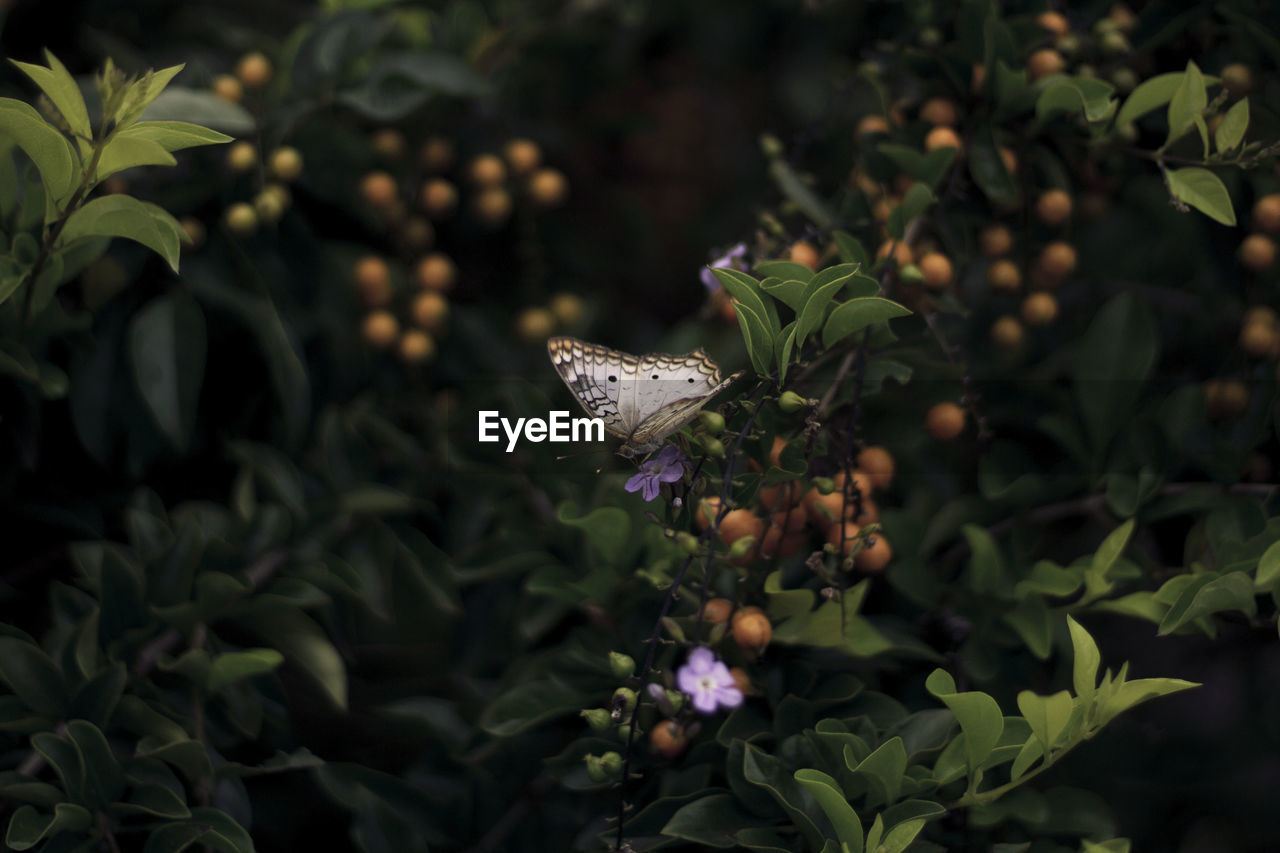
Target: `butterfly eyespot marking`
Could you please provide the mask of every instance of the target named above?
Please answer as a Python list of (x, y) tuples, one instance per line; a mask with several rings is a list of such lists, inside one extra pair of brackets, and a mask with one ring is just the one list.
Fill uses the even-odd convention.
[(608, 381), (612, 382), (616, 382), (618, 380), (617, 379), (616, 375), (609, 375), (608, 377)]
[(659, 379), (659, 375), (657, 374), (653, 374), (651, 378), (654, 380), (658, 380)]
[(690, 377), (687, 380), (687, 382), (691, 384), (695, 382), (694, 378)]

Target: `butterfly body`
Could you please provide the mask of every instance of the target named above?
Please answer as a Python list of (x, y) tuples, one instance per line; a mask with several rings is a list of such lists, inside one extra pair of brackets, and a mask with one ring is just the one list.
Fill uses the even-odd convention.
[(719, 367), (700, 349), (683, 355), (649, 354), (638, 356), (561, 335), (547, 340), (548, 354), (559, 375), (590, 416), (601, 418), (607, 432), (625, 439), (619, 454), (629, 458), (646, 455), (661, 447), (669, 436), (691, 421), (711, 398), (740, 376), (741, 371), (721, 381)]

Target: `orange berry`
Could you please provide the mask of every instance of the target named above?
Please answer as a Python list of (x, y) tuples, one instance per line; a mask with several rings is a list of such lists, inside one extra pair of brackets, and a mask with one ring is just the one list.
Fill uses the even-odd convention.
[(712, 624), (719, 624), (727, 621), (732, 613), (734, 608), (733, 602), (724, 598), (714, 598), (707, 601), (704, 607), (703, 614), (704, 620)]
[(367, 173), (361, 180), (359, 190), (360, 194), (364, 201), (374, 208), (383, 209), (392, 206), (397, 199), (398, 188), (394, 179), (388, 172), (378, 170)]
[(477, 194), (472, 203), (473, 213), (480, 222), (491, 227), (496, 227), (506, 222), (512, 212), (512, 200), (508, 192), (500, 187), (494, 186), (483, 189)]
[(787, 441), (783, 438), (779, 436), (775, 436), (770, 451), (770, 463), (776, 467), (781, 467), (780, 454), (787, 445)]
[(948, 147), (961, 151), (963, 146), (958, 135), (952, 128), (944, 126), (936, 126), (925, 136), (924, 149), (929, 152)]
[(433, 178), (423, 184), (420, 194), (420, 202), (427, 215), (433, 219), (442, 219), (451, 215), (457, 205), (458, 195), (456, 188), (448, 181), (442, 178)]
[(942, 441), (949, 441), (955, 439), (963, 432), (966, 418), (964, 410), (956, 404), (951, 402), (943, 402), (932, 407), (926, 415), (926, 428), (935, 439)]
[(766, 512), (775, 512), (795, 505), (799, 500), (799, 486), (794, 480), (773, 486), (762, 486), (757, 493), (757, 505)]
[(1208, 417), (1214, 420), (1235, 420), (1245, 412), (1249, 403), (1249, 392), (1244, 383), (1237, 380), (1224, 380), (1213, 379), (1205, 381), (1203, 386), (1205, 394)]
[(771, 520), (760, 542), (759, 551), (760, 555), (767, 558), (775, 556), (788, 557), (800, 552), (807, 542), (808, 538), (805, 531), (806, 515), (804, 511), (798, 508), (789, 508), (771, 516)]
[(561, 326), (570, 327), (578, 325), (582, 320), (585, 310), (585, 305), (582, 298), (572, 293), (560, 292), (553, 295), (548, 306)]
[(420, 160), (423, 166), (429, 171), (437, 173), (446, 171), (452, 166), (455, 156), (455, 150), (453, 144), (447, 139), (437, 136), (432, 136), (425, 140), (420, 150)]
[(239, 103), (243, 97), (243, 87), (239, 79), (231, 75), (221, 74), (215, 77), (211, 87), (214, 94), (225, 101), (232, 103)]
[(993, 342), (1002, 347), (1012, 349), (1019, 347), (1024, 339), (1024, 328), (1017, 318), (1010, 315), (1003, 315), (994, 322), (991, 328), (991, 338)]
[(1252, 213), (1254, 226), (1257, 230), (1272, 233), (1280, 232), (1280, 193), (1273, 193), (1260, 198), (1255, 202)]
[(1027, 68), (1030, 79), (1034, 80), (1062, 72), (1066, 66), (1065, 59), (1058, 51), (1048, 48), (1043, 48), (1032, 53), (1027, 62)]
[(1041, 291), (1029, 295), (1024, 301), (1021, 308), (1022, 319), (1030, 326), (1038, 326), (1050, 324), (1056, 317), (1058, 312), (1058, 304), (1056, 299), (1052, 294)]
[(887, 258), (892, 251), (895, 261), (900, 268), (913, 263), (914, 257), (912, 250), (903, 241), (885, 240), (877, 250), (877, 260)]
[(1276, 251), (1276, 244), (1266, 235), (1254, 233), (1247, 236), (1242, 242), (1238, 250), (1238, 255), (1243, 266), (1254, 271), (1261, 271), (1270, 268), (1275, 261)]
[(377, 349), (384, 349), (390, 347), (396, 340), (399, 334), (399, 324), (394, 315), (384, 310), (375, 310), (366, 315), (362, 329), (364, 338), (367, 343)]
[(731, 510), (722, 519), (718, 528), (718, 536), (727, 545), (732, 545), (739, 540), (747, 536), (754, 536), (758, 543), (764, 531), (764, 521), (748, 509), (740, 508)]
[(1251, 71), (1248, 66), (1238, 63), (1233, 63), (1224, 67), (1220, 73), (1220, 79), (1223, 86), (1232, 97), (1238, 97), (1248, 93), (1252, 88), (1253, 83)]
[(731, 667), (729, 670), (730, 674), (734, 681), (734, 686), (745, 695), (749, 695), (753, 691), (753, 687), (749, 677), (745, 670), (741, 667)]
[(569, 184), (565, 175), (558, 170), (551, 168), (542, 168), (534, 172), (529, 179), (527, 190), (530, 199), (537, 206), (543, 208), (551, 208), (562, 204), (567, 198), (569, 191)]
[(679, 756), (688, 746), (688, 736), (682, 727), (670, 720), (662, 720), (656, 724), (650, 733), (650, 744), (652, 751), (668, 759), (673, 759)]
[(242, 140), (234, 143), (227, 149), (226, 158), (227, 165), (233, 172), (240, 173), (246, 172), (255, 166), (258, 160), (257, 151), (253, 144), (247, 141)]
[(998, 154), (1007, 173), (1012, 176), (1016, 174), (1018, 169), (1018, 162), (1017, 157), (1014, 151), (1007, 147), (1001, 146), (998, 150)]
[(470, 179), (475, 183), (482, 186), (491, 186), (502, 183), (506, 178), (507, 171), (505, 164), (501, 158), (492, 154), (481, 154), (472, 159), (468, 171)]
[(700, 531), (704, 530), (709, 527), (717, 516), (719, 512), (721, 502), (719, 497), (713, 496), (704, 498), (698, 502), (697, 509), (695, 513), (695, 523)]
[(383, 307), (391, 301), (392, 291), (390, 270), (385, 260), (376, 255), (368, 255), (359, 259), (353, 267), (353, 277), (357, 291), (366, 305), (372, 307)]
[(890, 131), (890, 126), (888, 121), (884, 116), (872, 114), (865, 116), (859, 121), (856, 132), (857, 136), (864, 136), (874, 134), (888, 134)]
[(1280, 334), (1274, 325), (1263, 321), (1254, 320), (1243, 323), (1239, 337), (1239, 343), (1242, 349), (1253, 358), (1263, 358), (1268, 357), (1274, 353)]
[(519, 314), (515, 323), (517, 335), (524, 341), (528, 343), (539, 343), (544, 341), (555, 331), (555, 316), (546, 308), (535, 307), (526, 309)]
[(971, 91), (976, 92), (982, 89), (986, 81), (986, 66), (982, 63), (978, 62), (973, 64), (971, 71)]
[(1043, 29), (1047, 30), (1055, 36), (1061, 36), (1066, 34), (1070, 28), (1068, 21), (1062, 14), (1054, 11), (1046, 11), (1037, 16), (1036, 20), (1036, 24)]
[(952, 263), (946, 256), (938, 252), (929, 252), (919, 259), (917, 265), (921, 272), (925, 286), (934, 290), (941, 290), (951, 283), (953, 275)]
[(542, 154), (538, 144), (528, 139), (518, 138), (508, 141), (504, 148), (504, 155), (512, 173), (518, 176), (524, 176), (530, 174), (541, 164)]
[(826, 531), (826, 541), (835, 547), (838, 553), (843, 549), (843, 553), (846, 557), (857, 544), (857, 537), (862, 527), (851, 521), (846, 521), (842, 523), (831, 523)]
[(891, 454), (884, 446), (872, 445), (866, 447), (858, 454), (856, 462), (858, 468), (866, 474), (873, 488), (881, 491), (890, 485), (895, 471), (895, 463)]
[(954, 127), (958, 119), (958, 110), (954, 101), (944, 97), (935, 97), (925, 101), (920, 110), (920, 118), (932, 126), (939, 126)]
[(1270, 326), (1275, 327), (1280, 320), (1274, 309), (1264, 305), (1252, 306), (1244, 313), (1242, 324), (1255, 323), (1262, 323)]
[(1109, 11), (1107, 17), (1117, 28), (1123, 32), (1128, 32), (1133, 30), (1137, 25), (1138, 21), (1137, 17), (1128, 6), (1122, 3), (1115, 3)]
[(791, 245), (788, 254), (789, 260), (796, 263), (802, 264), (815, 271), (820, 263), (820, 256), (816, 249), (809, 243), (805, 241), (799, 241)]
[(197, 250), (203, 246), (206, 239), (207, 233), (205, 226), (201, 221), (189, 216), (185, 216), (180, 219), (180, 224), (186, 238), (182, 247), (184, 251), (192, 251)]
[(402, 361), (408, 364), (422, 364), (429, 360), (435, 355), (436, 347), (435, 343), (431, 336), (420, 330), (412, 329), (405, 332), (400, 338), (398, 353)]
[[(871, 494), (873, 486), (873, 482), (871, 478), (865, 471), (854, 469), (851, 474), (852, 480), (852, 485), (864, 498)], [(843, 490), (846, 479), (844, 471), (839, 471), (832, 479), (835, 485), (835, 490), (838, 492)]]
[(872, 498), (864, 498), (861, 503), (861, 511), (856, 514), (853, 519), (855, 523), (863, 526), (878, 521), (880, 516), (878, 505)]
[(980, 251), (985, 257), (994, 258), (1007, 254), (1013, 246), (1013, 234), (1006, 225), (996, 223), (986, 226), (980, 231), (978, 239)]
[(1021, 274), (1016, 264), (1008, 259), (1002, 258), (992, 262), (989, 266), (987, 272), (987, 282), (992, 289), (1005, 292), (1015, 292), (1021, 287)]
[(879, 572), (883, 570), (892, 558), (893, 554), (889, 541), (880, 533), (876, 533), (870, 538), (869, 542), (854, 558), (855, 566), (867, 572)]
[(381, 128), (373, 133), (370, 138), (370, 144), (375, 153), (381, 157), (390, 160), (397, 160), (403, 157), (407, 148), (407, 142), (403, 133), (394, 128)]
[(281, 181), (290, 182), (297, 179), (303, 171), (303, 160), (297, 149), (290, 146), (281, 146), (272, 152), (268, 160), (268, 167), (272, 174)]
[(238, 202), (229, 206), (224, 213), (224, 223), (231, 232), (243, 236), (247, 235), (255, 231), (260, 223), (257, 212), (252, 205), (244, 202)]
[(772, 626), (768, 618), (760, 608), (751, 606), (739, 609), (734, 615), (731, 621), (731, 629), (735, 642), (745, 651), (757, 658), (770, 643), (772, 636)]
[(415, 268), (415, 275), (418, 285), (423, 289), (441, 292), (446, 292), (454, 286), (457, 276), (457, 268), (453, 261), (445, 254), (438, 252), (433, 252), (420, 259)]
[(1065, 223), (1072, 213), (1072, 197), (1063, 189), (1050, 189), (1041, 195), (1036, 203), (1035, 209), (1038, 217), (1043, 223), (1052, 227), (1056, 227)]
[(272, 78), (273, 68), (269, 59), (264, 54), (255, 51), (244, 55), (238, 62), (236, 68), (236, 75), (244, 86), (251, 89), (260, 88), (266, 85)]
[(449, 312), (449, 305), (447, 300), (440, 292), (428, 291), (419, 294), (413, 301), (411, 309), (412, 320), (415, 325), (429, 332), (438, 333), (443, 327)]
[(1074, 246), (1064, 241), (1054, 241), (1044, 247), (1039, 258), (1038, 265), (1042, 273), (1055, 284), (1063, 280), (1073, 272), (1077, 264), (1078, 254)]

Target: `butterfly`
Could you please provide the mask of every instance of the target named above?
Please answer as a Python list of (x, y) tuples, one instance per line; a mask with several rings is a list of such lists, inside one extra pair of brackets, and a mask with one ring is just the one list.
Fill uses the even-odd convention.
[(551, 337), (547, 343), (548, 354), (558, 373), (589, 415), (601, 418), (607, 431), (626, 440), (617, 453), (627, 458), (647, 455), (662, 446), (668, 437), (693, 419), (709, 400), (742, 375), (741, 371), (721, 381), (719, 367), (701, 348), (683, 355), (651, 354), (637, 356), (567, 336)]

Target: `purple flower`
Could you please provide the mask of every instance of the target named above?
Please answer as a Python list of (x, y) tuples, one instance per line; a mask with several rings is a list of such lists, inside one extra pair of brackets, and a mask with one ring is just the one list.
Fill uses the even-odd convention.
[(712, 272), (710, 268), (731, 268), (746, 271), (747, 266), (744, 260), (748, 249), (744, 243), (739, 243), (728, 250), (724, 255), (710, 263), (707, 267), (702, 269), (700, 273), (701, 280), (708, 291), (713, 293), (721, 288), (719, 281)]
[(684, 456), (675, 445), (667, 445), (655, 458), (641, 464), (640, 471), (626, 482), (625, 487), (626, 492), (633, 492), (643, 489), (643, 499), (649, 502), (658, 496), (661, 484), (678, 482), (684, 475)]
[(737, 688), (726, 664), (716, 658), (713, 652), (705, 647), (698, 647), (691, 652), (685, 665), (677, 670), (677, 683), (680, 690), (691, 697), (694, 708), (705, 715), (715, 713), (718, 707), (733, 708), (741, 704), (744, 698), (742, 692)]

